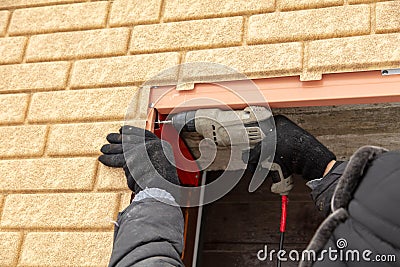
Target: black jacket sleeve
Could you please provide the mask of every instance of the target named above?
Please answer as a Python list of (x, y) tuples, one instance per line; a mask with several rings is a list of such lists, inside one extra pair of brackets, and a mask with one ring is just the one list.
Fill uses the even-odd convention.
[(136, 202), (132, 202), (124, 211), (119, 214), (114, 234), (114, 242), (112, 254), (109, 265), (111, 267), (120, 267), (131, 266), (140, 267), (144, 266), (148, 267), (159, 266), (183, 266), (181, 259), (181, 255), (183, 247), (183, 238), (184, 224), (182, 212), (179, 207), (160, 202), (151, 198), (147, 198)]
[(330, 206), (331, 199), (339, 179), (342, 175), (346, 167), (348, 162), (337, 162), (327, 175), (318, 181), (316, 181), (313, 189), (311, 193), (311, 196), (318, 210), (323, 213), (325, 217), (328, 216), (331, 211)]
[[(400, 187), (400, 152), (393, 151), (386, 152), (376, 147), (362, 147), (354, 154), (344, 170), (340, 166), (334, 170), (332, 175), (338, 175), (342, 174), (334, 190), (332, 203), (333, 211), (320, 226), (306, 249), (317, 253), (317, 260), (303, 260), (300, 265), (317, 267), (324, 266), (341, 267), (376, 266), (399, 266), (400, 252), (400, 214), (397, 209), (400, 202), (400, 195), (398, 191)], [(328, 257), (328, 251), (334, 251), (334, 257)]]

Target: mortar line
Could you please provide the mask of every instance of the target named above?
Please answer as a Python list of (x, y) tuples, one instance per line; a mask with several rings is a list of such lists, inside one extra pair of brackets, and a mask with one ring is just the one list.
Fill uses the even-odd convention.
[[(53, 125), (65, 125), (84, 124), (94, 123), (98, 124), (117, 123), (123, 123), (123, 117), (119, 120), (112, 119), (108, 120), (101, 120), (93, 122), (92, 120), (82, 121), (58, 121), (38, 122), (34, 122), (28, 123), (20, 122), (12, 123), (0, 124), (0, 127), (11, 126), (22, 126), (26, 124), (32, 125), (43, 126), (48, 125), (49, 122)], [(133, 120), (136, 120), (134, 121), (141, 122), (145, 121), (145, 118), (138, 118)]]
[(182, 51), (179, 56), (179, 64), (181, 64), (185, 63), (186, 58), (187, 54), (188, 51)]
[(376, 32), (376, 3), (372, 3), (371, 5), (370, 3), (370, 32), (371, 34), (375, 34)]
[(106, 20), (105, 28), (110, 28), (110, 22), (111, 10), (113, 2), (108, 1), (107, 9)]
[[(221, 48), (241, 47), (243, 45), (240, 43), (238, 44), (219, 44), (210, 46), (206, 45), (199, 46), (197, 47), (189, 47), (185, 48), (187, 52), (188, 51), (194, 51), (209, 50)], [(180, 47), (176, 47), (174, 48), (168, 48), (155, 50), (145, 51), (134, 51), (129, 54), (132, 55), (147, 55), (163, 53), (171, 53), (176, 52), (174, 53), (182, 52), (182, 48)]]
[(248, 44), (247, 40), (248, 40), (249, 23), (250, 16), (243, 16), (242, 34), (242, 46), (247, 46)]
[[(43, 155), (15, 155), (13, 156), (2, 156), (1, 155), (0, 160), (9, 160), (7, 161), (14, 160), (33, 160), (42, 159), (43, 157)], [(56, 159), (75, 158), (91, 158), (100, 155), (94, 154), (65, 154), (63, 155), (50, 155), (46, 158), (49, 159)]]
[[(75, 91), (81, 90), (85, 90), (106, 89), (111, 89), (113, 88), (118, 89), (122, 87), (139, 87), (142, 85), (143, 81), (139, 81), (141, 82), (130, 82), (115, 84), (101, 84), (86, 86), (88, 85), (82, 86), (78, 86), (71, 88)], [(0, 92), (0, 95), (15, 94), (32, 93), (36, 93), (57, 92), (62, 92), (66, 90), (64, 89), (53, 88), (51, 89), (28, 89), (12, 90), (4, 91)]]
[[(46, 126), (50, 124), (55, 125), (77, 125), (75, 124), (83, 125), (94, 124), (92, 123), (101, 124), (118, 124), (122, 125), (124, 122), (124, 118), (122, 118), (118, 120), (113, 119), (107, 120), (101, 120), (94, 122), (92, 120), (84, 121), (53, 121), (34, 123), (36, 122), (30, 123), (26, 123), (26, 124), (38, 126)], [(9, 124), (1, 124), (0, 127), (13, 126), (22, 126), (25, 124), (21, 123), (11, 123)], [(132, 118), (132, 122), (133, 121), (140, 123), (142, 123), (147, 119), (143, 118)], [(0, 154), (0, 158), (2, 157)]]
[(48, 147), (50, 131), (50, 127), (51, 127), (50, 125), (46, 125), (46, 131), (44, 139), (44, 143), (43, 152), (41, 156), (43, 158), (48, 158), (47, 147)]
[(161, 0), (160, 9), (159, 15), (159, 19), (158, 19), (160, 24), (164, 23), (164, 16), (165, 12), (166, 0)]
[(31, 105), (32, 99), (32, 97), (33, 93), (29, 93), (28, 96), (27, 104), (26, 109), (24, 113), (24, 119), (23, 123), (24, 125), (28, 125), (29, 123), (28, 121), (28, 117)]
[[(73, 72), (74, 67), (76, 62), (76, 60), (71, 60), (73, 61), (69, 61), (70, 66), (68, 67), (66, 83), (65, 82), (65, 87), (64, 91), (69, 90), (71, 90), (71, 83)], [(59, 90), (62, 91), (64, 90)]]
[[(119, 57), (123, 57), (127, 56), (122, 53), (111, 53), (107, 54), (101, 54), (85, 56), (86, 55), (68, 56), (68, 57), (40, 58), (32, 59), (28, 62), (26, 62), (30, 64), (43, 63), (50, 63), (54, 62), (55, 63), (59, 62), (74, 61), (82, 61), (96, 59), (105, 59)], [(16, 63), (5, 63), (1, 65), (16, 65)], [(155, 53), (162, 53), (165, 51), (155, 51), (157, 52), (152, 52)], [(141, 53), (141, 55), (144, 54), (153, 54), (150, 52), (151, 53), (144, 52), (146, 53)], [(86, 56), (83, 58), (81, 57)]]
[(0, 8), (0, 11), (5, 10), (13, 10), (29, 8), (42, 7), (53, 6), (57, 6), (69, 4), (76, 4), (89, 2), (91, 1), (85, 0), (78, 0), (74, 2), (69, 1), (65, 1), (50, 3), (42, 3), (34, 4), (28, 5), (30, 4), (22, 5), (16, 5), (9, 7), (4, 7)]
[(61, 29), (37, 32), (28, 32), (16, 33), (10, 37), (23, 37), (30, 36), (28, 37), (35, 36), (50, 35), (54, 34), (75, 33), (79, 33), (91, 31), (97, 31), (114, 29), (119, 28), (128, 28), (132, 26), (133, 25), (128, 24), (126, 25), (122, 25), (110, 26), (110, 28), (106, 28), (101, 26), (95, 26), (91, 28), (81, 28)]
[(23, 244), (25, 241), (27, 233), (24, 229), (20, 234), (21, 238), (21, 239), (17, 247), (18, 251), (17, 249), (16, 261), (15, 259), (16, 266), (19, 266), (21, 261), (22, 250), (23, 248)]
[[(37, 63), (56, 62), (77, 61), (82, 61), (94, 59), (105, 59), (109, 58), (122, 57), (127, 56), (123, 54), (125, 53), (117, 52), (112, 52), (114, 53), (110, 53), (91, 55), (82, 55), (68, 56), (64, 56), (41, 58), (32, 59), (27, 63), (33, 63), (31, 64)], [(16, 63), (6, 63), (2, 65), (11, 65)]]
[(9, 29), (11, 24), (12, 16), (13, 16), (14, 10), (10, 10), (9, 16), (7, 21), (7, 25), (5, 29), (5, 36), (3, 37), (9, 37)]
[[(129, 190), (127, 185), (126, 184), (124, 188), (109, 188), (99, 189), (98, 193), (126, 193), (127, 190)], [(126, 177), (123, 178), (126, 180)]]
[[(24, 227), (24, 232), (29, 233), (57, 233), (61, 232), (70, 233), (107, 233), (112, 232), (112, 224), (111, 226), (103, 227), (105, 226), (99, 227), (92, 227), (88, 226), (79, 228), (69, 227), (71, 228), (65, 227), (55, 227), (51, 228), (47, 227), (37, 227), (29, 226), (25, 228)], [(16, 232), (21, 231), (21, 227), (8, 227), (4, 228), (4, 227), (0, 229), (0, 233), (3, 232)]]
[(158, 22), (148, 21), (145, 21), (141, 22), (134, 22), (126, 23), (128, 22), (121, 23), (110, 25), (110, 29), (114, 28), (127, 27), (142, 26), (153, 25), (157, 25), (161, 24), (157, 21)]
[(74, 158), (88, 158), (97, 159), (97, 158), (100, 154), (96, 152), (97, 153), (88, 153), (76, 154), (72, 154), (54, 155), (48, 155), (48, 159), (57, 159)]
[(302, 63), (301, 61), (302, 67), (301, 65), (302, 71), (303, 76), (307, 74), (308, 70), (308, 45), (309, 41), (303, 41), (302, 44), (301, 51)]
[(99, 176), (99, 172), (100, 166), (98, 159), (97, 161), (96, 159), (95, 168), (94, 174), (93, 179), (94, 177), (91, 190), (93, 192), (99, 192), (98, 187), (99, 183), (99, 179), (100, 180), (98, 176)]
[(31, 36), (27, 36), (27, 38), (24, 45), (23, 50), (22, 59), (21, 63), (23, 64), (26, 63), (26, 59), (28, 46), (30, 42)]
[(48, 34), (65, 33), (69, 33), (85, 31), (96, 30), (100, 30), (105, 29), (103, 24), (103, 26), (93, 26), (85, 28), (77, 28), (61, 29), (57, 29), (56, 31), (53, 29), (48, 29), (50, 30), (44, 29), (43, 31), (39, 32), (19, 32), (12, 35), (13, 36), (24, 36), (43, 35)]
[(129, 29), (129, 33), (126, 46), (125, 49), (126, 52), (125, 53), (126, 56), (129, 56), (130, 54), (130, 45), (132, 41), (133, 35), (132, 37), (133, 33), (133, 28), (134, 26), (127, 28)]
[(45, 194), (47, 195), (68, 194), (110, 194), (121, 193), (126, 192), (126, 188), (104, 189), (99, 190), (101, 191), (94, 192), (90, 189), (86, 189), (80, 188), (78, 189), (40, 189), (32, 190), (34, 189), (28, 190), (6, 190), (2, 192), (0, 190), (0, 194), (2, 194), (5, 196), (18, 194), (19, 195), (30, 195), (34, 194), (37, 195), (41, 195)]
[[(0, 194), (2, 194), (3, 198), (3, 202), (1, 207), (0, 208), (0, 221), (1, 219), (2, 218), (5, 206), (5, 202), (8, 195), (7, 193), (1, 193)], [(1, 231), (1, 227), (0, 229)]]
[(119, 196), (117, 198), (117, 206), (116, 204), (114, 212), (113, 217), (112, 219), (116, 221), (118, 217), (118, 215), (121, 205), (122, 201), (123, 193), (119, 193)]
[[(163, 23), (183, 22), (188, 21), (206, 20), (211, 19), (226, 18), (230, 18), (240, 16), (250, 15), (248, 16), (263, 14), (272, 13), (276, 12), (272, 9), (270, 10), (266, 10), (244, 11), (236, 12), (232, 13), (212, 14), (208, 14), (200, 16), (172, 18), (165, 19), (164, 17)], [(139, 25), (142, 25), (160, 24), (161, 23), (155, 22), (144, 22)], [(127, 23), (123, 24), (120, 25), (127, 25)]]
[[(187, 51), (185, 50), (186, 51), (181, 51), (178, 56), (179, 57), (177, 69), (177, 78), (176, 83), (177, 85), (181, 83), (181, 79), (183, 79), (183, 73), (182, 64), (184, 64), (185, 63)], [(151, 105), (154, 103), (150, 103), (150, 93), (152, 92), (148, 92), (147, 97), (147, 108)], [(144, 97), (141, 97), (141, 101), (143, 98)], [(141, 113), (139, 113), (140, 115), (141, 117)]]

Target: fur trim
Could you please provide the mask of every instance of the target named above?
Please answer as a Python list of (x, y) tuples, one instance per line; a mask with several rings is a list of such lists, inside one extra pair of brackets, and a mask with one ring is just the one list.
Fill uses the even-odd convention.
[(343, 174), (340, 178), (333, 194), (331, 201), (331, 208), (332, 212), (341, 208), (347, 209), (349, 203), (353, 196), (353, 194), (359, 183), (362, 179), (365, 170), (371, 161), (372, 161), (378, 156), (388, 151), (387, 149), (375, 146), (363, 146), (356, 151), (352, 156), (349, 161)]
[[(308, 251), (315, 251), (317, 255), (324, 247), (328, 241), (336, 227), (341, 223), (345, 221), (348, 217), (348, 213), (345, 209), (341, 208), (334, 212), (329, 215), (319, 227), (315, 233), (309, 244), (306, 249)], [(299, 267), (308, 267), (312, 266), (313, 262), (311, 261), (305, 261), (302, 258), (299, 264)]]

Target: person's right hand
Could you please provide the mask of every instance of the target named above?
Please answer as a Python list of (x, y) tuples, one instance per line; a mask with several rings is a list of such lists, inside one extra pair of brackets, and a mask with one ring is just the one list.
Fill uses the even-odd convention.
[(173, 160), (173, 153), (170, 144), (161, 140), (152, 132), (132, 126), (122, 126), (118, 133), (110, 133), (107, 137), (108, 144), (104, 145), (101, 149), (102, 154), (98, 160), (105, 165), (111, 167), (123, 167), (127, 180), (128, 187), (133, 191), (137, 193), (146, 187), (152, 187), (163, 188), (166, 180), (174, 184), (179, 184), (179, 180), (176, 172), (176, 168), (171, 164), (170, 160)]
[[(332, 161), (336, 159), (335, 155), (312, 135), (300, 127), (283, 115), (274, 116), (276, 131), (276, 149), (274, 158), (274, 162), (280, 165), (285, 178), (295, 173), (302, 175), (304, 179), (309, 180), (317, 179), (322, 177), (328, 164)], [(260, 159), (261, 145), (260, 141), (250, 152), (249, 159), (249, 163), (257, 164), (259, 160), (262, 161), (265, 159)], [(269, 142), (268, 137), (261, 142)]]

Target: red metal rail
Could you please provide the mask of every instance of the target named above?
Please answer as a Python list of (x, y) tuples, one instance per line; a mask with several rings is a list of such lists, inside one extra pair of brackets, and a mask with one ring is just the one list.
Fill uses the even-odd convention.
[[(272, 108), (279, 107), (322, 106), (349, 104), (359, 104), (393, 102), (400, 102), (400, 75), (396, 75), (382, 76), (380, 71), (367, 71), (361, 72), (330, 74), (323, 75), (323, 79), (319, 81), (310, 81), (304, 82), (300, 81), (298, 76), (260, 79), (252, 80), (259, 88), (261, 92)], [(230, 81), (216, 84), (209, 83), (201, 84), (195, 84), (194, 89), (187, 91), (179, 91), (175, 90), (175, 86), (164, 86), (150, 91), (150, 100), (161, 114), (168, 114), (177, 106), (189, 100), (202, 97), (207, 98), (211, 97), (233, 108), (244, 108), (243, 100), (223, 87), (247, 89), (244, 87), (249, 86), (249, 81)], [(210, 102), (205, 101), (202, 103), (197, 103), (196, 109), (210, 107)], [(253, 100), (248, 104), (262, 104), (259, 98)], [(194, 109), (188, 105), (177, 112), (186, 109)]]

